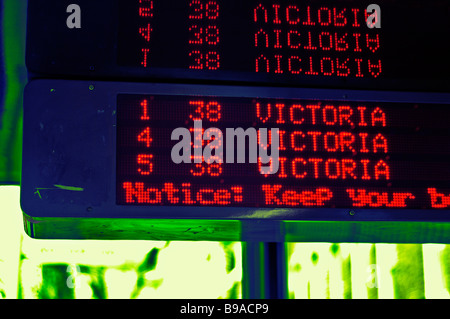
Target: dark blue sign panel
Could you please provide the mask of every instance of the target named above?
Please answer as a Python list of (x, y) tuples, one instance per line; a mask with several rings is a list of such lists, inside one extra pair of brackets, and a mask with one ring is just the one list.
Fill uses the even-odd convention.
[(28, 17), (27, 66), (35, 75), (76, 76), (104, 78), (173, 79), (263, 83), (277, 85), (347, 88), (447, 91), (450, 86), (448, 75), (450, 71), (449, 54), (449, 9), (447, 1), (435, 0), (428, 1), (414, 0), (395, 1), (381, 0), (374, 7), (371, 1), (332, 1), (324, 0), (306, 3), (290, 0), (275, 1), (271, 0), (173, 0), (169, 1), (147, 0), (79, 0), (76, 7), (69, 1), (29, 0)]
[[(450, 195), (450, 94), (347, 91), (302, 89), (115, 83), (41, 80), (32, 82), (25, 91), (23, 162), (21, 200), (24, 213), (31, 217), (158, 218), (248, 219), (257, 215), (263, 219), (296, 220), (349, 220), (349, 211), (358, 212), (356, 220), (395, 220), (450, 221)], [(262, 172), (259, 152), (257, 162), (250, 161), (251, 148), (272, 148), (270, 143), (263, 141), (264, 128), (268, 131), (275, 128), (279, 131), (279, 153), (276, 168), (273, 159)], [(245, 145), (245, 162), (230, 161), (227, 153), (231, 142), (236, 146), (232, 151), (239, 152), (238, 143)], [(207, 149), (214, 143), (223, 146), (214, 150), (215, 161), (205, 161)], [(250, 136), (233, 137), (229, 131), (236, 132), (239, 128)]]

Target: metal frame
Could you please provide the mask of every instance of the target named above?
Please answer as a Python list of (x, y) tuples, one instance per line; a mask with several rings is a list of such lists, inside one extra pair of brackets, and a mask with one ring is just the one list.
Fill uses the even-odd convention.
[[(262, 225), (271, 224), (278, 225), (282, 220), (288, 231), (281, 236), (263, 230), (261, 240), (274, 241), (303, 241), (312, 238), (320, 241), (340, 238), (346, 241), (392, 238), (401, 242), (401, 236), (388, 236), (389, 232), (405, 229), (402, 225), (417, 232), (424, 224), (418, 227), (416, 222), (424, 222), (432, 228), (447, 224), (450, 219), (449, 210), (414, 210), (314, 208), (281, 209), (257, 209), (246, 207), (224, 207), (120, 206), (115, 203), (116, 142), (115, 117), (116, 97), (118, 93), (143, 94), (202, 95), (207, 96), (317, 99), (351, 101), (372, 101), (444, 103), (450, 103), (450, 93), (420, 93), (278, 88), (216, 86), (208, 85), (153, 84), (108, 82), (46, 80), (36, 80), (27, 85), (25, 93), (23, 160), (23, 177), (21, 191), (21, 203), (31, 236), (46, 237), (42, 231), (45, 222), (52, 224), (53, 231), (47, 228), (46, 232), (65, 236), (57, 224), (68, 220), (76, 221), (77, 225), (96, 225), (99, 220), (107, 221), (106, 233), (113, 223), (122, 221), (124, 225), (132, 221), (151, 219), (192, 220), (200, 225), (206, 220), (220, 222), (247, 220), (257, 220)], [(75, 139), (63, 140), (66, 129), (75, 129), (90, 135), (88, 145)], [(330, 227), (340, 231), (328, 237), (322, 230), (302, 237), (303, 228), (313, 224), (325, 230)], [(253, 231), (242, 231), (241, 236), (217, 235), (224, 240), (223, 236), (245, 241), (258, 238), (258, 224)], [(436, 232), (433, 236), (422, 236), (415, 240), (449, 241), (448, 235)], [(47, 126), (56, 118), (69, 120), (74, 123), (71, 127), (56, 123), (52, 128)], [(375, 231), (363, 230), (369, 235), (358, 233), (366, 222), (371, 222)], [(83, 181), (78, 168), (88, 166)], [(80, 187), (90, 191), (74, 192), (69, 187)], [(46, 167), (42, 167), (42, 159), (52, 162)], [(52, 187), (56, 184), (69, 186), (65, 189)], [(102, 143), (94, 134), (105, 137)], [(103, 237), (90, 232), (89, 237)], [(57, 170), (59, 166), (64, 168), (64, 174)], [(58, 105), (59, 109), (51, 109), (51, 105)], [(175, 230), (174, 238), (181, 236)], [(61, 129), (60, 136), (53, 136)], [(296, 221), (304, 221), (299, 227)], [(46, 145), (39, 145), (44, 140)], [(64, 148), (64, 143), (71, 144)]]

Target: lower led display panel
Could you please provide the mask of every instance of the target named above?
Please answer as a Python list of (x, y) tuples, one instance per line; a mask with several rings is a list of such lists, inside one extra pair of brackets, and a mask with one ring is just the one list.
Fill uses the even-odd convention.
[(21, 202), (24, 213), (31, 218), (60, 217), (187, 219), (244, 219), (253, 218), (285, 220), (355, 220), (450, 221), (450, 94), (374, 92), (359, 91), (210, 86), (167, 84), (145, 84), (43, 80), (31, 82), (26, 89), (24, 107), (23, 178), (21, 192)]
[[(352, 207), (417, 208), (448, 208), (444, 193), (448, 195), (450, 144), (448, 106), (441, 104), (370, 102), (248, 97), (141, 95), (118, 94), (117, 103), (117, 205), (241, 206), (252, 207)], [(278, 129), (278, 154), (274, 154), (271, 145), (273, 128)], [(270, 160), (264, 173), (260, 152), (266, 153)], [(211, 155), (209, 160), (204, 158), (206, 152)]]

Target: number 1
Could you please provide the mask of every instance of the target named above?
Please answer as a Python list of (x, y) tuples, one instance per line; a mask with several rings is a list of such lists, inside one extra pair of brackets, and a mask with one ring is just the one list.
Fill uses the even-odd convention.
[(150, 117), (148, 115), (148, 100), (143, 100), (140, 105), (141, 105), (142, 109), (142, 115), (140, 119), (143, 120), (150, 120)]

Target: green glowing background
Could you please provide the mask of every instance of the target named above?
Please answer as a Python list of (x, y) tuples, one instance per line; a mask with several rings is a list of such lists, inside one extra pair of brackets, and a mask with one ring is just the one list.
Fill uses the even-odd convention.
[[(24, 65), (26, 0), (2, 0), (3, 55), (6, 85), (0, 121), (0, 184), (5, 185), (0, 187), (0, 299), (93, 298), (243, 298), (242, 277), (242, 259), (243, 244), (236, 242), (212, 242), (121, 240), (37, 240), (29, 238), (23, 231), (22, 214), (19, 203), (21, 159), (22, 105), (22, 91), (26, 81), (26, 70)], [(401, 244), (287, 243), (288, 290), (290, 298), (356, 298), (360, 299), (385, 298), (450, 298), (450, 245), (436, 244)]]

